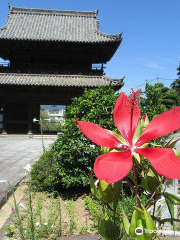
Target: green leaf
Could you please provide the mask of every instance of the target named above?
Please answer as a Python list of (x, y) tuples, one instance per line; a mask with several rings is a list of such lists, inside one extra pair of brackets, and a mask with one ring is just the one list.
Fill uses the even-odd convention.
[(105, 191), (109, 185), (105, 180), (99, 180), (99, 183), (102, 191)]
[[(156, 228), (155, 224), (148, 211), (143, 207), (144, 213), (144, 217), (146, 224), (146, 228), (148, 231), (152, 230), (156, 230)], [(157, 234), (153, 233), (152, 232), (151, 237), (153, 237)]]
[[(129, 236), (136, 239), (141, 240), (151, 240), (153, 236), (154, 237), (156, 233), (152, 231), (156, 230), (156, 227), (154, 222), (150, 215), (145, 208), (141, 209), (135, 206), (136, 207), (132, 207), (135, 209), (132, 216), (131, 221), (130, 227), (129, 230)], [(137, 235), (135, 231), (137, 227), (139, 227), (143, 229), (143, 233), (141, 235)]]
[(97, 188), (94, 182), (94, 180), (92, 176), (90, 178), (90, 187), (92, 195), (95, 195), (93, 196), (98, 197)]
[(119, 239), (120, 235), (120, 230), (118, 226), (113, 222), (109, 220), (103, 220), (105, 219), (101, 220), (100, 221), (98, 224), (98, 232), (101, 236), (103, 239), (108, 240), (115, 240)]
[(173, 150), (176, 156), (180, 158), (180, 154), (177, 150), (173, 148), (172, 150)]
[(146, 120), (144, 122), (144, 127), (146, 127), (149, 123), (150, 122), (148, 116), (146, 116)]
[(105, 154), (110, 152), (110, 148), (102, 147), (101, 148), (101, 154)]
[(175, 145), (180, 139), (177, 139), (173, 141), (172, 142), (173, 138), (172, 138), (165, 146), (165, 148), (174, 148)]
[(165, 148), (169, 146), (173, 138), (169, 140), (164, 147), (165, 147)]
[(129, 229), (129, 233), (130, 237), (134, 238), (138, 237), (137, 236), (135, 232), (135, 230), (137, 227), (137, 223), (138, 215), (137, 210), (134, 210), (131, 220), (130, 228)]
[(99, 199), (106, 203), (110, 202), (111, 201), (113, 196), (112, 195), (112, 186), (108, 184), (108, 185), (104, 191), (102, 191), (100, 184), (97, 189), (97, 194)]
[(160, 224), (164, 224), (166, 222), (171, 222), (172, 224), (172, 221), (176, 222), (180, 222), (180, 219), (170, 218), (165, 219), (159, 220)]
[(134, 206), (133, 207), (137, 212), (139, 217), (143, 217), (140, 215), (145, 213), (143, 211), (141, 208)]
[[(173, 202), (170, 198), (166, 197), (165, 200), (168, 207), (169, 213), (170, 211), (171, 218), (174, 218), (174, 207)], [(173, 230), (175, 230), (175, 224), (173, 220), (172, 222), (171, 222), (173, 226)]]
[(136, 239), (141, 240), (151, 240), (147, 237), (149, 236), (144, 232), (146, 226), (145, 223), (144, 219), (138, 219), (137, 222), (137, 227), (139, 227), (143, 229), (143, 233), (141, 235), (137, 235), (136, 233)]
[(174, 218), (174, 206), (176, 205), (180, 205), (180, 197), (171, 193), (165, 192), (162, 194), (165, 198), (165, 200), (168, 207), (169, 212), (171, 216), (172, 221), (171, 222), (173, 226), (174, 231), (175, 229), (175, 221), (173, 220)]
[(152, 193), (156, 190), (159, 185), (161, 181), (161, 178), (150, 168), (149, 167), (147, 174), (146, 172), (145, 176), (143, 176), (142, 182), (142, 186), (144, 190), (150, 193)]
[(125, 210), (122, 210), (123, 222), (126, 233), (129, 235), (130, 223), (124, 211)]
[(99, 181), (98, 183), (100, 184), (95, 184), (95, 182), (92, 176), (91, 175), (90, 182), (90, 186), (92, 195), (106, 203), (110, 201), (112, 198), (112, 186), (107, 183), (106, 181), (102, 180), (97, 180)]
[(117, 181), (119, 182), (114, 183), (113, 192), (113, 208), (116, 212), (116, 210), (120, 196), (122, 187), (122, 181)]
[(180, 205), (180, 196), (179, 195), (171, 194), (173, 193), (164, 192), (163, 195), (165, 198), (167, 197), (171, 199), (173, 201), (174, 205)]

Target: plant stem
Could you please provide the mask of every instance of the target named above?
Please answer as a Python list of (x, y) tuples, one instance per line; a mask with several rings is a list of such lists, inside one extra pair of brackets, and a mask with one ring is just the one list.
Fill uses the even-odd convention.
[(112, 208), (111, 207), (107, 202), (107, 205), (108, 209), (112, 210), (111, 211), (117, 215), (122, 219), (123, 219), (122, 215), (121, 215), (118, 213)]
[(39, 121), (41, 134), (42, 144), (43, 150), (43, 154), (46, 152), (44, 143), (43, 132), (43, 124), (42, 120)]
[(156, 200), (155, 198), (153, 205), (153, 218), (155, 214), (156, 203)]
[(133, 171), (134, 175), (135, 187), (134, 191), (137, 199), (138, 205), (141, 209), (142, 208), (141, 204), (141, 200), (140, 199), (138, 190), (137, 177), (134, 165), (133, 166)]
[(127, 177), (124, 179), (132, 191), (134, 192), (134, 189), (128, 178)]
[(158, 186), (154, 192), (149, 199), (145, 206), (146, 209), (147, 207), (150, 202), (154, 197), (161, 186), (163, 184), (165, 180), (165, 178), (163, 178)]
[(35, 240), (35, 232), (34, 221), (33, 212), (32, 199), (31, 184), (31, 180), (29, 175), (28, 189), (29, 191), (29, 201), (30, 215), (30, 227), (32, 240)]
[(58, 201), (59, 199), (58, 203), (58, 207), (59, 221), (59, 229), (58, 234), (61, 238), (62, 232), (62, 222), (61, 209), (61, 202), (59, 194), (58, 196)]
[(14, 186), (13, 188), (8, 180), (8, 184), (11, 189), (13, 197), (14, 202), (15, 212), (17, 216), (18, 222), (18, 227), (21, 239), (24, 240), (25, 240), (23, 226), (22, 227), (22, 222), (20, 218), (19, 212), (16, 199), (14, 191)]
[(88, 225), (87, 216), (86, 219), (86, 233), (88, 230)]

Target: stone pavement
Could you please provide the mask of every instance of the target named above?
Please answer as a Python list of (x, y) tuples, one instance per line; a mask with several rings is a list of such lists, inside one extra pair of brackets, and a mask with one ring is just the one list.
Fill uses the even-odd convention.
[[(10, 189), (7, 183), (4, 183), (1, 181), (6, 180), (10, 181), (13, 186), (15, 186), (24, 176), (25, 170), (23, 169), (28, 163), (32, 163), (38, 159), (41, 155), (43, 151), (42, 148), (42, 144), (41, 137), (37, 138), (30, 138), (27, 136), (12, 136), (10, 135), (5, 137), (1, 136), (0, 137), (0, 207), (1, 207)], [(56, 140), (56, 137), (50, 135), (48, 139), (47, 136), (44, 140), (45, 148), (49, 148), (52, 143)]]

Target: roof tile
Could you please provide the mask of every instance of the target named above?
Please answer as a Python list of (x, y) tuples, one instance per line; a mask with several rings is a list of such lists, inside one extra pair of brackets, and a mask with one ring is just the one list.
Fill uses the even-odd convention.
[(42, 74), (31, 74), (11, 73), (0, 73), (0, 85), (8, 85), (29, 86), (57, 86), (72, 87), (70, 86), (77, 87), (79, 86), (84, 87), (90, 87), (107, 86), (111, 84), (114, 86), (122, 86), (123, 84), (123, 79), (112, 79), (105, 76), (101, 76), (71, 75), (62, 75)]
[(97, 11), (88, 12), (72, 11), (51, 10), (45, 9), (32, 9), (22, 8), (10, 7), (11, 10), (6, 24), (5, 26), (0, 28), (0, 39), (23, 40), (48, 41), (55, 41), (78, 42), (112, 42), (116, 41), (120, 42), (122, 38), (120, 34), (111, 35), (103, 33), (99, 31), (99, 21), (96, 17), (97, 15)]

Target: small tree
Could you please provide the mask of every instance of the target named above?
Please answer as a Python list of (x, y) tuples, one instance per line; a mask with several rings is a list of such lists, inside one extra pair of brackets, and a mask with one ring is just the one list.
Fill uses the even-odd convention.
[(151, 120), (152, 119), (159, 114), (174, 107), (178, 105), (178, 96), (177, 92), (173, 89), (168, 88), (163, 85), (163, 83), (157, 83), (153, 85), (149, 84), (146, 84), (145, 92), (144, 93), (141, 98), (141, 106), (142, 114), (148, 114), (148, 116)]

